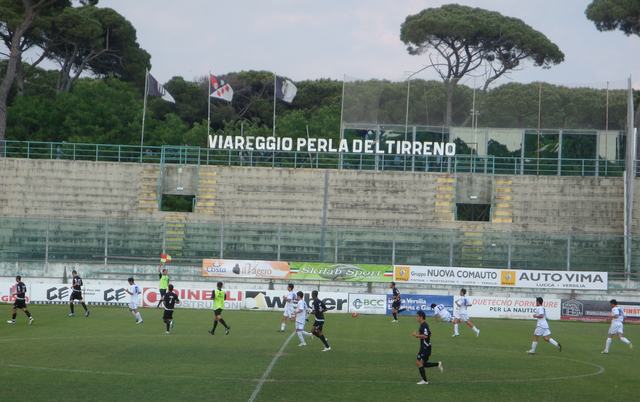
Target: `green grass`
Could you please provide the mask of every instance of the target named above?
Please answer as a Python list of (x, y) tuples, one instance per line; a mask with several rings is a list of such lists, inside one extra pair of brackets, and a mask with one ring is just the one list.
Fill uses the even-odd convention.
[[(399, 324), (390, 324), (389, 317), (329, 315), (325, 330), (334, 350), (322, 353), (321, 344), (316, 338), (305, 348), (299, 348), (297, 338), (293, 338), (277, 361), (257, 397), (257, 401), (415, 401), (419, 400), (448, 401), (638, 401), (640, 350), (631, 351), (619, 341), (615, 342), (609, 355), (601, 355), (607, 328), (606, 324), (551, 322), (553, 334), (565, 347), (561, 354), (548, 344), (541, 344), (535, 357), (526, 355), (535, 321), (476, 319), (482, 331), (478, 339), (466, 328), (461, 328), (461, 337), (452, 339), (450, 325), (429, 321), (433, 332), (433, 360), (442, 360), (446, 369), (443, 375), (433, 368), (428, 371), (430, 385), (414, 385), (420, 379), (414, 363), (419, 343), (409, 334), (418, 328), (413, 317), (402, 317)], [(1, 400), (50, 401), (137, 401), (158, 400), (187, 401), (204, 400), (247, 401), (272, 360), (290, 334), (278, 333), (280, 314), (242, 311), (226, 311), (225, 318), (233, 330), (228, 337), (221, 331), (214, 336), (208, 334), (212, 311), (177, 310), (175, 316), (176, 328), (170, 336), (165, 335), (160, 310), (143, 310), (144, 325), (136, 326), (126, 308), (92, 308), (92, 317), (66, 317), (67, 307), (32, 305), (31, 309), (36, 320), (33, 326), (27, 326), (24, 314), (20, 312), (16, 326), (0, 325), (0, 368)], [(626, 325), (626, 335), (640, 346), (640, 326)], [(7, 318), (10, 306), (2, 305)]]

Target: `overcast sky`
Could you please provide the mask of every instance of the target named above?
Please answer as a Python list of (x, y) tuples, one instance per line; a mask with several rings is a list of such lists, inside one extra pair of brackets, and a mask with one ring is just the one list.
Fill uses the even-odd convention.
[[(132, 22), (137, 30), (139, 44), (152, 55), (152, 73), (163, 82), (176, 75), (191, 79), (211, 71), (218, 74), (249, 69), (273, 71), (296, 80), (325, 78), (342, 79), (344, 75), (362, 78), (402, 79), (408, 71), (415, 71), (426, 64), (425, 56), (409, 56), (399, 37), (400, 26), (406, 16), (430, 7), (436, 7), (450, 2), (436, 0), (136, 0), (101, 0), (99, 6), (114, 8)], [(635, 75), (634, 82), (640, 84), (640, 37), (626, 37), (622, 32), (599, 32), (585, 16), (584, 11), (590, 0), (460, 0), (460, 4), (485, 8), (521, 19), (556, 43), (565, 54), (565, 62), (548, 70), (532, 67), (516, 72), (508, 79), (523, 82), (541, 80), (569, 85), (602, 85), (610, 80), (613, 86), (621, 86), (628, 75)], [(437, 78), (427, 72), (420, 77)]]

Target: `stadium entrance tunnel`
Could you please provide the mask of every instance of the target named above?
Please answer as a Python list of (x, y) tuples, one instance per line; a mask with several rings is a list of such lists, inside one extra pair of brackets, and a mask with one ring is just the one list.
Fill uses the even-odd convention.
[(491, 204), (478, 204), (460, 203), (456, 203), (456, 220), (461, 221), (490, 221)]
[(194, 203), (195, 195), (183, 195), (163, 194), (161, 204), (161, 211), (176, 212), (194, 212)]

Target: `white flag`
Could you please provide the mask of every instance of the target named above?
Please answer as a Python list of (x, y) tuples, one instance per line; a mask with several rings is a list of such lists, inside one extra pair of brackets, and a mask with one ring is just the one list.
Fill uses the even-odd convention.
[(228, 102), (232, 101), (234, 93), (232, 87), (222, 79), (218, 79), (215, 75), (210, 74), (210, 97), (224, 100)]

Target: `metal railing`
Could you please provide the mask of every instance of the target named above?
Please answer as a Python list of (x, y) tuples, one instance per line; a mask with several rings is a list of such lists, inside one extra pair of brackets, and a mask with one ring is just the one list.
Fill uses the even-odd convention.
[[(372, 227), (345, 227), (314, 225), (289, 225), (255, 224), (226, 222), (186, 223), (183, 240), (178, 249), (165, 241), (173, 236), (161, 220), (133, 220), (43, 219), (12, 217), (0, 217), (0, 262), (91, 262), (109, 264), (120, 264), (132, 262), (155, 264), (161, 251), (166, 251), (173, 256), (173, 265), (198, 266), (203, 258), (220, 258), (368, 264), (394, 264), (571, 270), (607, 271), (624, 276), (625, 269), (623, 236), (595, 234), (484, 231), (477, 239), (481, 241), (470, 248), (463, 230), (429, 229), (403, 229), (389, 230)], [(637, 276), (640, 269), (640, 240), (632, 239), (632, 274)]]
[[(178, 164), (287, 168), (339, 169), (341, 161), (339, 153), (320, 153), (273, 151), (237, 151), (181, 146), (148, 146), (93, 144), (22, 141), (1, 141), (0, 146), (0, 155), (6, 158), (78, 160), (109, 162), (161, 163)], [(377, 155), (358, 153), (342, 153), (342, 169), (351, 170), (451, 173), (470, 173), (512, 175), (602, 176), (622, 176), (625, 168), (624, 160), (589, 159), (508, 157), (460, 154), (452, 157), (383, 154)]]

